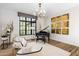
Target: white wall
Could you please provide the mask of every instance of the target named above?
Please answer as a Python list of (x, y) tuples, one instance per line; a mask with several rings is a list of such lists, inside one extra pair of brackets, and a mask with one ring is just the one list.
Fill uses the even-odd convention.
[(37, 32), (38, 32), (46, 27), (45, 22), (45, 17), (38, 17), (37, 24)]
[(6, 9), (2, 9), (0, 11), (1, 17), (0, 21), (1, 25), (0, 29), (1, 27), (1, 31), (2, 33), (2, 28), (5, 28), (7, 25), (8, 24), (12, 23), (10, 22), (13, 21), (14, 30), (13, 31), (11, 37), (12, 38), (19, 35), (18, 31), (19, 32), (18, 26), (19, 22), (18, 21), (17, 12), (8, 10)]
[[(66, 13), (69, 13), (69, 35), (59, 35), (59, 34), (53, 34), (51, 33), (50, 37), (51, 39), (57, 40), (62, 42), (69, 43), (69, 44), (76, 45), (76, 46), (79, 46), (79, 8), (78, 8), (79, 6), (78, 7), (74, 7), (74, 8), (69, 9), (69, 10), (62, 12), (58, 14), (52, 15), (52, 18), (53, 16), (59, 16), (59, 15), (62, 15)], [(18, 19), (17, 12), (16, 11), (8, 10), (7, 9), (2, 9), (0, 10), (0, 33), (1, 33), (1, 28), (2, 26), (4, 27), (6, 24), (10, 23), (10, 20), (13, 20), (13, 23), (15, 23), (13, 25), (14, 26), (14, 29), (12, 34), (12, 37), (19, 36), (19, 21), (18, 21), (19, 19)], [(39, 24), (38, 24), (39, 22), (42, 23), (43, 25), (42, 25), (42, 29), (44, 27), (44, 24), (45, 26), (48, 26), (49, 24), (50, 28), (49, 29), (50, 32), (51, 32), (51, 19), (50, 18), (44, 19), (45, 20), (41, 19), (41, 21), (38, 21), (37, 25), (38, 24), (37, 26), (39, 27)], [(28, 38), (32, 36), (23, 36)], [(46, 21), (46, 20), (48, 20)], [(43, 20), (43, 21), (42, 20)]]
[(2, 25), (1, 20), (1, 10), (0, 13), (0, 37), (1, 35), (1, 23)]
[(2, 30), (1, 25), (2, 25), (1, 18), (1, 9), (0, 12), (0, 46), (2, 42), (1, 41), (1, 28)]
[[(6, 9), (1, 9), (0, 12), (0, 35), (2, 31), (2, 26), (3, 28), (6, 27), (7, 24), (11, 23), (12, 20), (13, 22), (13, 26), (14, 28), (12, 33), (11, 38), (18, 36), (19, 36), (19, 19), (17, 13), (17, 11), (10, 10)], [(40, 18), (36, 21), (38, 22), (37, 25), (38, 29), (37, 30), (38, 32), (40, 25), (38, 24), (42, 23), (41, 24), (42, 29), (44, 25), (44, 19), (42, 17), (40, 20)], [(33, 35), (29, 35), (25, 36), (21, 36), (26, 38), (27, 38), (27, 39), (35, 36)], [(1, 41), (0, 40), (0, 42), (1, 42)]]
[[(78, 9), (79, 6), (72, 8), (63, 12), (61, 12), (58, 14), (53, 15), (52, 17), (55, 16), (63, 15), (64, 14), (69, 13), (69, 35), (55, 34), (51, 33), (50, 37), (51, 39), (63, 42), (74, 45), (79, 46), (79, 7)], [(47, 20), (48, 25), (50, 25), (50, 33), (51, 31), (51, 18), (48, 18), (48, 22)]]

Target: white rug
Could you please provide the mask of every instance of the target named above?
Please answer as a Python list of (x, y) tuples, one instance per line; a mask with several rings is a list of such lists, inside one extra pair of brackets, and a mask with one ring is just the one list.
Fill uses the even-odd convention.
[[(69, 56), (71, 53), (57, 47), (51, 45), (47, 43), (46, 43), (42, 45), (41, 46), (43, 46), (43, 49), (40, 52), (34, 53), (33, 54), (22, 55), (22, 56)], [(28, 44), (28, 46), (35, 46), (36, 44), (35, 42), (32, 42)], [(40, 46), (40, 45), (39, 45)]]

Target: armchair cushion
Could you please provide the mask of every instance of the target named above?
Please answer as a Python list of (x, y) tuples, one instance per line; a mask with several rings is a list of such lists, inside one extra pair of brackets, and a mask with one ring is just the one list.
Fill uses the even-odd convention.
[(14, 42), (13, 45), (14, 48), (22, 48), (22, 46), (20, 42)]
[(27, 42), (24, 38), (20, 37), (16, 37), (14, 40), (13, 47), (17, 48), (21, 48), (26, 46), (27, 44)]
[(20, 41), (24, 47), (26, 46), (27, 42), (24, 38), (19, 38)]

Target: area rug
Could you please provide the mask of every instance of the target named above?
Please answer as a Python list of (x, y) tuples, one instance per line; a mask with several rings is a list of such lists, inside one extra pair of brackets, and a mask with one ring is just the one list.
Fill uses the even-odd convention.
[[(51, 45), (47, 43), (46, 43), (42, 45), (43, 47), (41, 51), (36, 53), (23, 55), (16, 55), (19, 56), (69, 56), (71, 53), (62, 49)], [(28, 44), (28, 46), (31, 45), (31, 46), (35, 46), (36, 44), (36, 42), (32, 42)]]

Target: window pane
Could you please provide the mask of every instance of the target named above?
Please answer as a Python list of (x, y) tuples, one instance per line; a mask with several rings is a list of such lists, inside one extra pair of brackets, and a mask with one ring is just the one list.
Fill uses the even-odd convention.
[(31, 18), (27, 18), (29, 19), (30, 22), (31, 20)]
[(25, 20), (25, 17), (20, 17), (19, 16), (20, 20)]
[(32, 27), (35, 27), (35, 23), (32, 23)]
[(29, 23), (26, 25), (29, 27), (32, 25)]
[(30, 24), (28, 23), (30, 22), (26, 22), (26, 25)]
[(27, 25), (27, 30), (29, 30), (29, 27)]
[(22, 20), (25, 20), (25, 17), (23, 17)]
[(25, 35), (25, 31), (22, 31), (22, 34)]
[(32, 30), (35, 30), (35, 27), (31, 27)]
[(35, 21), (35, 19), (32, 19), (32, 21)]
[(25, 27), (25, 22), (20, 21), (20, 25), (24, 25)]
[(29, 31), (29, 34), (31, 34), (31, 31)]
[(32, 33), (35, 34), (35, 31)]
[(22, 30), (22, 26), (20, 26), (20, 30)]
[(25, 30), (25, 26), (22, 26), (22, 30)]
[(20, 26), (20, 30), (25, 30), (25, 26)]
[(20, 25), (22, 25), (22, 22), (20, 22)]
[(22, 20), (22, 17), (19, 17), (20, 20)]
[(22, 31), (20, 31), (20, 35), (22, 35)]
[(27, 19), (26, 17), (26, 21), (29, 21), (28, 17)]
[(29, 33), (28, 29), (26, 33), (29, 34)]
[(27, 21), (31, 21), (31, 18), (27, 18)]
[(32, 34), (35, 34), (35, 30), (34, 31), (33, 29)]
[(25, 26), (25, 22), (24, 22), (21, 24)]

